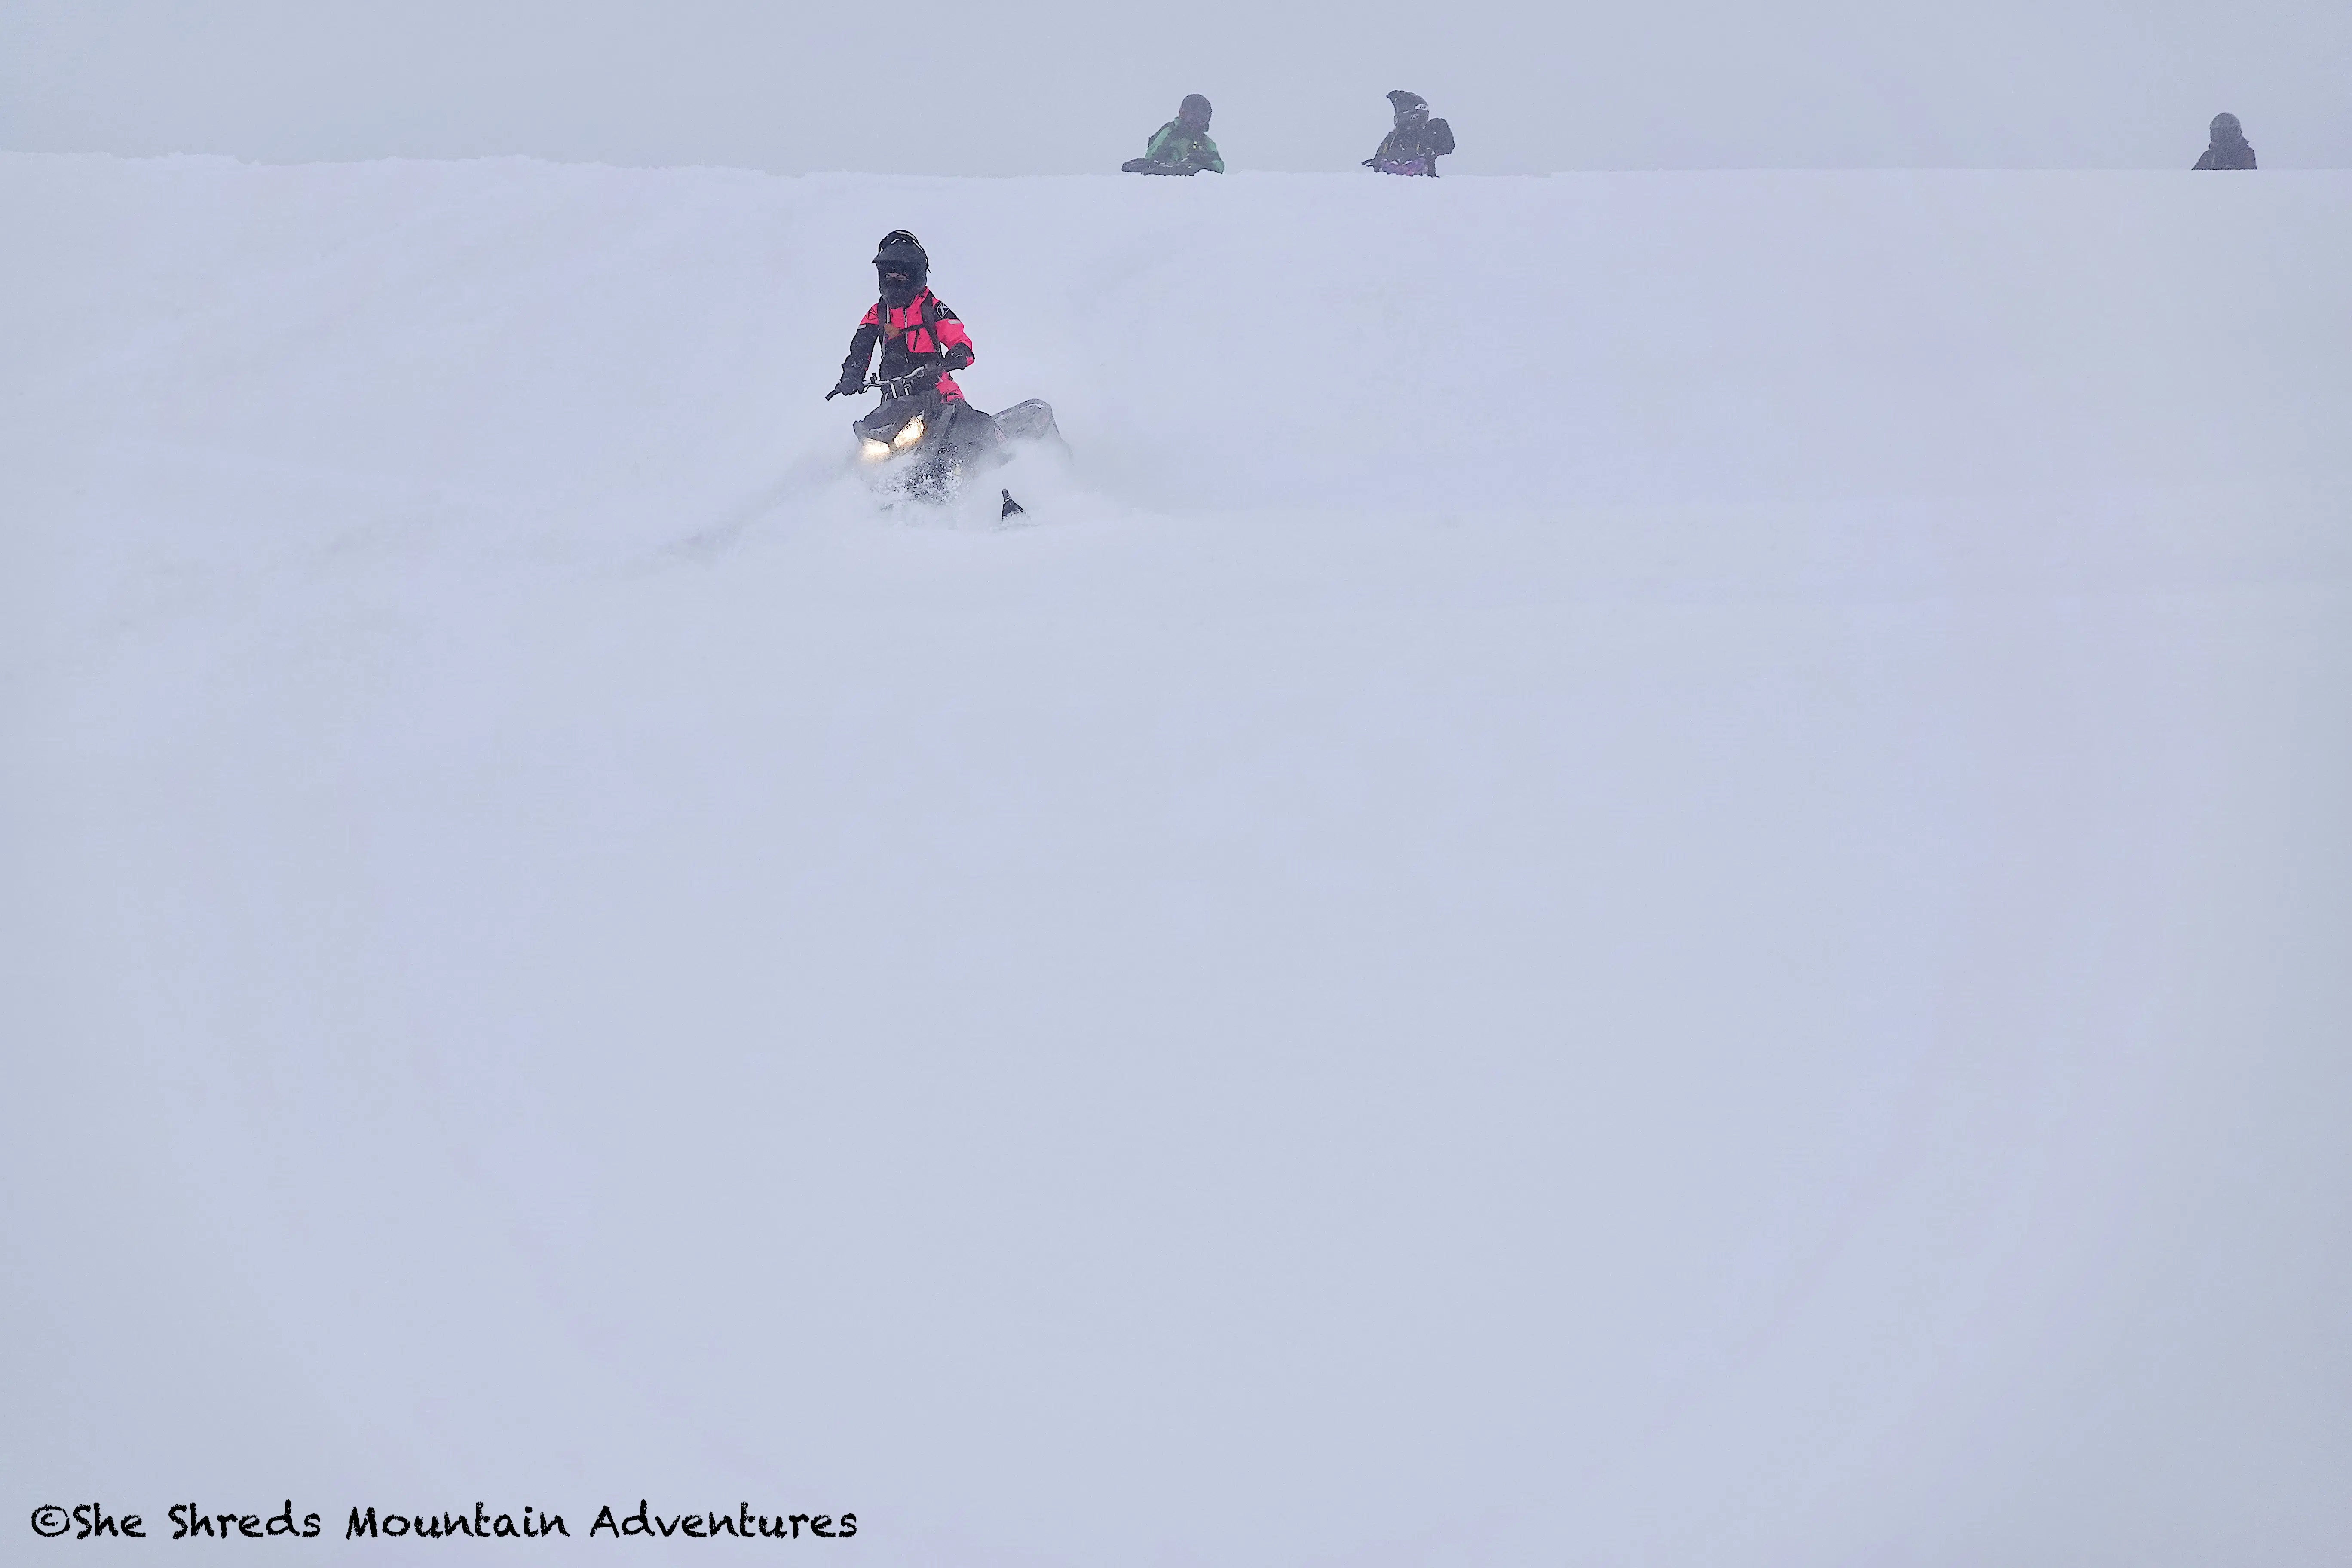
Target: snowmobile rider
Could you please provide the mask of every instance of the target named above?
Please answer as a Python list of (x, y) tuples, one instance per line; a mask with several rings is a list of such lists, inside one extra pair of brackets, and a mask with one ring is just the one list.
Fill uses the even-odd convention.
[(1223, 174), (1226, 168), (1214, 142), (1207, 134), (1212, 114), (1211, 103), (1202, 94), (1192, 93), (1182, 99), (1178, 117), (1161, 127), (1150, 140), (1145, 156), (1122, 163), (1122, 172), (1149, 174), (1192, 176), (1203, 170)]
[(2233, 113), (2224, 112), (2214, 117), (2210, 125), (2210, 144), (2194, 165), (2194, 170), (2253, 170), (2257, 167), (2254, 151), (2244, 137), (2240, 121)]
[(868, 363), (877, 341), (881, 343), (880, 377), (892, 381), (912, 377), (910, 391), (935, 386), (943, 402), (961, 404), (964, 396), (950, 374), (973, 363), (977, 355), (961, 320), (928, 289), (928, 255), (914, 235), (900, 228), (884, 236), (874, 258), (880, 295), (856, 329), (836, 385), (826, 396), (853, 395), (864, 390)]
[(1456, 147), (1453, 132), (1445, 120), (1430, 118), (1427, 101), (1417, 94), (1400, 89), (1386, 94), (1395, 110), (1395, 124), (1381, 143), (1373, 157), (1364, 161), (1364, 166), (1382, 173), (1400, 175), (1435, 177), (1437, 157), (1453, 153)]
[[(992, 416), (968, 403), (950, 373), (973, 363), (977, 355), (960, 319), (928, 289), (928, 255), (913, 233), (899, 228), (883, 237), (874, 258), (880, 297), (858, 325), (835, 387), (825, 396), (854, 395), (864, 390), (868, 362), (878, 340), (882, 350), (878, 373), (883, 380), (902, 384), (897, 396), (934, 393), (942, 404), (944, 448), (959, 461), (975, 461), (1003, 449), (1003, 436)], [(1006, 490), (1002, 493), (1003, 517), (1016, 515), (1024, 510)]]

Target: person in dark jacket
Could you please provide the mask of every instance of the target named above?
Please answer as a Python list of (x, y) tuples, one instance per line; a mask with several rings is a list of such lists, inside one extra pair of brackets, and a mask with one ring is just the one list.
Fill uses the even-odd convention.
[[(950, 450), (972, 457), (1001, 447), (1001, 435), (992, 416), (968, 403), (950, 374), (974, 363), (977, 353), (961, 320), (928, 289), (928, 254), (913, 234), (901, 228), (884, 236), (874, 258), (880, 297), (857, 327), (835, 386), (826, 396), (853, 395), (864, 390), (867, 368), (878, 342), (881, 350), (878, 373), (884, 380), (906, 382), (910, 392), (934, 388), (949, 413), (945, 440)], [(1007, 515), (1019, 508), (1006, 496)]]
[(1364, 160), (1364, 165), (1378, 172), (1398, 175), (1435, 177), (1437, 157), (1453, 153), (1456, 145), (1448, 122), (1430, 117), (1426, 100), (1415, 93), (1398, 89), (1386, 95), (1395, 110), (1395, 123), (1371, 159)]
[(887, 381), (912, 377), (918, 386), (935, 385), (943, 400), (959, 403), (964, 397), (950, 374), (975, 363), (975, 351), (961, 321), (928, 289), (928, 255), (914, 235), (901, 228), (883, 237), (874, 259), (881, 296), (859, 323), (835, 387), (828, 396), (854, 395), (861, 390), (877, 342), (882, 351), (878, 374)]
[(2252, 170), (2257, 167), (2254, 151), (2245, 139), (2238, 118), (2233, 113), (2224, 112), (2214, 117), (2210, 125), (2210, 144), (2194, 165), (2194, 170)]
[(1150, 139), (1144, 157), (1125, 162), (1121, 172), (1149, 174), (1191, 176), (1204, 171), (1223, 174), (1226, 168), (1215, 143), (1207, 134), (1213, 113), (1209, 100), (1202, 95), (1195, 92), (1182, 99), (1178, 117), (1162, 127)]

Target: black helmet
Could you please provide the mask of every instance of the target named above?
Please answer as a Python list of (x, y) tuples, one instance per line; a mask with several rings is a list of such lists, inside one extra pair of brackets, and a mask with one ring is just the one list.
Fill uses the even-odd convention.
[[(886, 297), (898, 292), (901, 297), (893, 303), (902, 303), (926, 286), (928, 276), (928, 255), (916, 237), (909, 231), (898, 229), (887, 234), (878, 245), (873, 262)], [(887, 280), (894, 275), (903, 276), (907, 280), (903, 289), (894, 290)]]
[(1179, 120), (1205, 127), (1212, 120), (1212, 107), (1205, 96), (1198, 93), (1185, 95), (1180, 106)]
[(1427, 100), (1417, 94), (1402, 89), (1390, 91), (1387, 96), (1401, 121), (1416, 109), (1425, 114), (1427, 108)]
[(2215, 142), (2229, 142), (2240, 139), (2242, 135), (2242, 125), (2237, 116), (2226, 111), (2216, 115), (2210, 122), (2210, 132)]

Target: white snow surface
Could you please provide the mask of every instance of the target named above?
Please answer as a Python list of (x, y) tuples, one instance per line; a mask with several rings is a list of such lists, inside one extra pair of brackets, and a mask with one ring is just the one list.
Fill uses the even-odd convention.
[[(908, 180), (474, 162), (299, 166), (5, 155), (0, 176), (0, 1016), (8, 1095), (3, 1531), (43, 1502), (322, 1512), (335, 1562), (346, 1509), (560, 1510), (571, 1544), (371, 1543), (368, 1555), (700, 1563), (782, 1552), (866, 1564), (2323, 1564), (2352, 1534), (2352, 176), (1942, 174)], [(1053, 400), (1076, 462), (1013, 471), (1029, 521), (877, 512), (841, 475), (850, 405), (819, 401), (871, 291), (871, 245), (910, 226), (978, 343), (974, 401)], [(858, 1515), (854, 1542), (580, 1542), (598, 1504)]]

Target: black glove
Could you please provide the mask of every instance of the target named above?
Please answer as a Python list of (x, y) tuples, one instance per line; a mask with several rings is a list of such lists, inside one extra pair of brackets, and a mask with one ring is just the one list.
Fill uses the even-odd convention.
[(864, 390), (864, 374), (859, 371), (845, 370), (834, 389), (825, 395), (826, 401), (840, 395), (854, 395)]
[(918, 365), (903, 378), (905, 384), (913, 392), (926, 391), (934, 386), (947, 372), (944, 363), (934, 362)]

